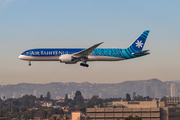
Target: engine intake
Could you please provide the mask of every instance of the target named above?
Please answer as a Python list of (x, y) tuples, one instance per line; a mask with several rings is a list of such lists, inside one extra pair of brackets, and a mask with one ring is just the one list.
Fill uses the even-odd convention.
[(62, 63), (71, 63), (73, 58), (72, 55), (68, 54), (63, 54), (65, 55), (61, 55), (59, 58), (59, 61)]

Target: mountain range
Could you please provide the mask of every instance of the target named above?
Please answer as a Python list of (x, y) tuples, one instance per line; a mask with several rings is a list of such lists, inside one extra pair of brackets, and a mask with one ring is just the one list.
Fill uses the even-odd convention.
[(161, 80), (157, 79), (153, 78), (155, 79), (144, 80), (126, 81), (119, 83), (108, 83), (110, 84), (97, 83), (99, 84), (86, 82), (79, 83), (71, 82), (65, 83), (59, 82), (55, 82), (44, 84), (21, 83), (14, 85), (8, 84), (10, 85), (0, 85), (0, 89), (1, 99), (8, 98), (17, 98), (21, 97), (26, 94), (31, 95), (31, 94), (37, 97), (40, 97), (40, 95), (46, 96), (48, 90), (51, 94), (51, 98), (53, 99), (57, 99), (64, 98), (66, 93), (67, 95), (68, 93), (68, 97), (73, 99), (76, 91), (78, 91), (78, 90), (82, 93), (83, 97), (88, 99), (92, 97), (93, 95), (97, 95), (101, 98), (117, 98), (122, 97), (120, 98), (125, 98), (127, 92), (131, 95), (135, 92), (137, 96), (138, 95), (154, 97), (157, 97), (170, 96), (170, 92), (171, 84), (172, 83), (176, 84), (178, 92), (179, 94), (180, 92), (180, 81), (168, 81), (162, 82)]

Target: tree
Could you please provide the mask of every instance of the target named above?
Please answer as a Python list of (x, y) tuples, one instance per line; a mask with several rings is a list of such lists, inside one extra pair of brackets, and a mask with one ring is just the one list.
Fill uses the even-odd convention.
[(21, 105), (27, 107), (25, 108), (33, 107), (35, 104), (36, 97), (32, 95), (27, 95), (23, 96), (20, 100), (20, 102), (23, 104)]
[(66, 115), (65, 114), (64, 120), (69, 120), (69, 117)]
[(137, 95), (136, 97), (136, 101), (144, 101), (144, 100), (143, 96)]
[(40, 101), (43, 101), (44, 97), (43, 99), (43, 95), (40, 96)]
[(144, 100), (148, 101), (152, 101), (152, 97), (151, 99), (148, 95), (147, 97), (144, 97)]
[(82, 95), (78, 95), (80, 96), (77, 96), (75, 102), (84, 103), (84, 100)]
[(82, 94), (81, 93), (80, 91), (76, 91), (75, 96), (76, 97)]
[(14, 105), (12, 105), (11, 108), (12, 111), (15, 112), (19, 112), (19, 107)]
[(16, 120), (21, 120), (19, 116), (17, 116)]
[(23, 112), (27, 110), (28, 109), (24, 106), (21, 106), (20, 109), (21, 112)]
[(161, 101), (166, 101), (166, 97), (165, 96), (161, 98)]
[(65, 101), (68, 101), (68, 96), (69, 95), (65, 94)]
[(53, 117), (54, 119), (55, 120), (58, 118), (56, 116)]
[(130, 114), (130, 116), (125, 118), (125, 120), (134, 120), (132, 116)]
[(75, 102), (76, 100), (76, 99), (80, 94), (81, 96), (81, 92), (80, 91), (76, 91), (74, 99)]
[(81, 114), (81, 116), (76, 119), (78, 120), (86, 120), (85, 116), (82, 116)]
[(135, 102), (136, 98), (136, 94), (137, 93), (133, 92), (133, 99)]
[(86, 118), (86, 120), (90, 120), (91, 119), (88, 115)]
[(57, 114), (64, 115), (64, 111), (61, 109), (59, 109), (55, 108), (57, 109), (53, 109), (49, 112), (52, 114)]
[(50, 99), (51, 97), (51, 95), (49, 91), (47, 93), (47, 98)]
[(130, 116), (125, 118), (125, 120), (141, 120), (143, 119), (137, 116), (133, 117), (131, 114)]
[(137, 116), (136, 117), (135, 115), (134, 120), (141, 120), (143, 119)]
[(131, 101), (131, 98), (129, 94), (127, 92), (126, 97), (126, 101)]

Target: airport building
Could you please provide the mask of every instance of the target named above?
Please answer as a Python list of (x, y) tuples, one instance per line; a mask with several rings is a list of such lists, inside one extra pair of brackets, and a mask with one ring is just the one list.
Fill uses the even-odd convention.
[(89, 116), (91, 120), (123, 120), (131, 115), (134, 117), (137, 116), (142, 118), (142, 120), (180, 120), (180, 107), (167, 107), (166, 102), (150, 101), (114, 101), (116, 102), (112, 102), (112, 105), (116, 107), (110, 108), (87, 108), (86, 111), (86, 116)]

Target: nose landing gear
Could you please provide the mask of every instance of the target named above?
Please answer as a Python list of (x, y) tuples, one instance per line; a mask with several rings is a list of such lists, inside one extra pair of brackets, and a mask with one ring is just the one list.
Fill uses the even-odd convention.
[(31, 66), (31, 61), (27, 61), (30, 63), (27, 65)]

